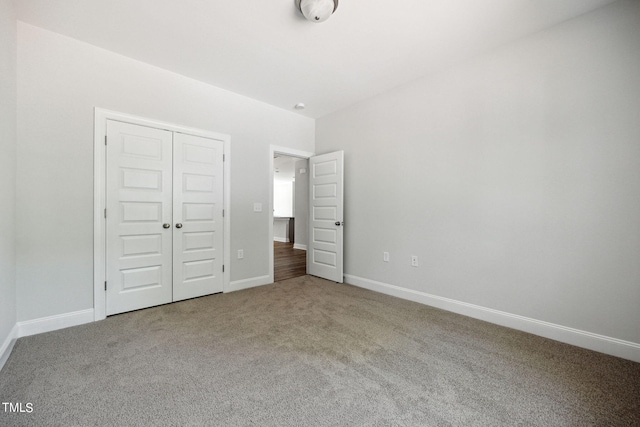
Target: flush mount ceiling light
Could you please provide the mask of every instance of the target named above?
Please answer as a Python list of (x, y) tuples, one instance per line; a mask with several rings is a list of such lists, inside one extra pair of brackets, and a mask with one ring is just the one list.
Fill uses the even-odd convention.
[(307, 20), (318, 23), (325, 21), (334, 13), (338, 6), (338, 0), (296, 0), (296, 4), (301, 12)]

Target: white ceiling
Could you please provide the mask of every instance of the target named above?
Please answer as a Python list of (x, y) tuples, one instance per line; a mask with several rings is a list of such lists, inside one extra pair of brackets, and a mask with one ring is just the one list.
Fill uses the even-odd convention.
[(274, 180), (277, 182), (291, 182), (295, 180), (295, 163), (301, 159), (297, 158), (282, 156), (276, 156), (273, 161), (274, 169)]
[(307, 108), (299, 113), (317, 118), (420, 77), (441, 71), (451, 65), (607, 4), (613, 0), (342, 0), (336, 12), (328, 21), (318, 24), (307, 21), (297, 11), (293, 0), (19, 0), (16, 3), (20, 20), (181, 74), (292, 111), (295, 103), (304, 102)]

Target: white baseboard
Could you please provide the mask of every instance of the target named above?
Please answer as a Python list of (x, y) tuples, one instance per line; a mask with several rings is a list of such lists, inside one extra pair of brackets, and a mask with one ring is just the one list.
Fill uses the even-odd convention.
[(640, 344), (559, 325), (463, 302), (371, 280), (351, 275), (345, 274), (345, 281), (350, 284), (381, 293), (431, 306), (496, 324), (558, 341), (630, 360), (640, 363)]
[(274, 241), (279, 242), (285, 243), (289, 243), (289, 239), (288, 238), (276, 237), (274, 235)]
[(294, 243), (293, 249), (297, 249), (306, 251), (307, 249), (307, 245), (300, 244), (296, 243)]
[(236, 281), (230, 282), (229, 289), (225, 289), (225, 292), (230, 292), (242, 290), (273, 283), (269, 275), (257, 277)]
[(94, 321), (94, 309), (83, 310), (57, 315), (20, 322), (17, 323), (18, 331), (17, 337), (23, 337), (48, 332), (92, 322)]
[(14, 345), (17, 338), (18, 332), (18, 325), (16, 324), (9, 333), (5, 340), (0, 347), (0, 370), (3, 368), (9, 357), (12, 351)]

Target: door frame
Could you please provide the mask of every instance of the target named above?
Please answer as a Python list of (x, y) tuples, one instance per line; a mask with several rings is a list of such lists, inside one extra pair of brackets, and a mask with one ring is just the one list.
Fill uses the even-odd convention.
[[(268, 249), (269, 259), (269, 283), (274, 283), (274, 236), (273, 225), (274, 217), (273, 213), (274, 183), (275, 176), (273, 159), (276, 154), (291, 157), (298, 158), (302, 160), (307, 160), (311, 157), (315, 156), (315, 153), (281, 146), (271, 145), (269, 152), (269, 175), (270, 179), (269, 184), (268, 215), (268, 227), (269, 245)], [(307, 215), (309, 218), (309, 211)]]
[(207, 138), (224, 141), (224, 157), (223, 168), (224, 184), (223, 207), (224, 211), (223, 226), (224, 233), (223, 240), (223, 265), (225, 266), (223, 274), (223, 293), (229, 289), (230, 279), (231, 252), (230, 247), (230, 169), (231, 162), (230, 149), (230, 136), (225, 134), (187, 127), (108, 110), (95, 107), (94, 112), (94, 231), (93, 235), (94, 245), (93, 285), (94, 293), (94, 321), (106, 319), (106, 294), (104, 289), (106, 278), (105, 266), (106, 258), (106, 222), (104, 216), (104, 212), (106, 208), (106, 153), (105, 144), (107, 120), (112, 120)]

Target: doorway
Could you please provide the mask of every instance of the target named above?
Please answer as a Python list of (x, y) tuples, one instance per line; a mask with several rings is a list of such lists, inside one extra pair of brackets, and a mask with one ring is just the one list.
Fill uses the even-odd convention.
[(308, 160), (314, 153), (282, 147), (271, 146), (270, 155), (270, 170), (271, 168), (269, 223), (270, 232), (269, 249), (269, 255), (271, 282), (279, 281), (301, 276), (306, 274), (307, 233), (308, 207), (309, 203), (308, 192)]
[(306, 275), (307, 226), (308, 208), (308, 181), (307, 176), (308, 160), (275, 153), (273, 160), (274, 177), (273, 186), (274, 190), (273, 204), (274, 281), (279, 281)]
[(344, 151), (337, 151), (317, 156), (313, 153), (281, 147), (271, 146), (269, 161), (270, 169), (269, 218), (269, 243), (268, 241), (270, 282), (274, 282), (274, 178), (275, 174), (274, 161), (276, 154), (308, 160), (308, 167), (306, 172), (308, 181), (307, 192), (307, 240), (307, 274), (316, 276), (339, 283), (343, 283), (344, 261), (343, 257), (344, 235)]

